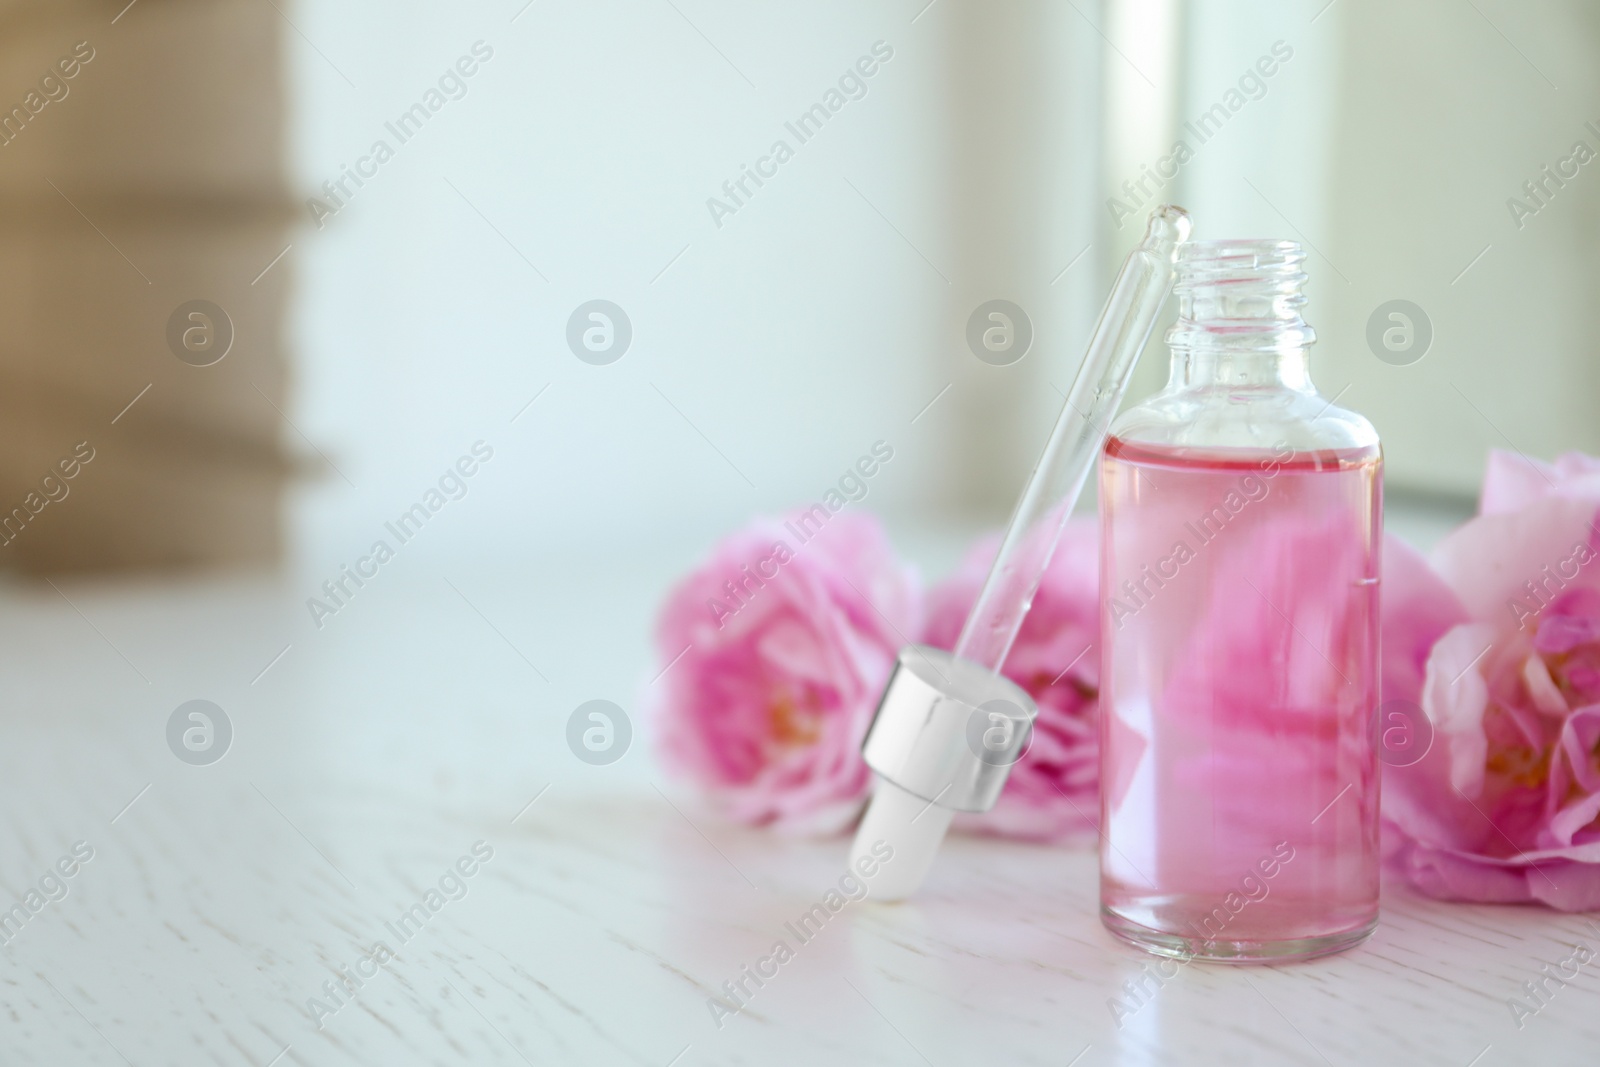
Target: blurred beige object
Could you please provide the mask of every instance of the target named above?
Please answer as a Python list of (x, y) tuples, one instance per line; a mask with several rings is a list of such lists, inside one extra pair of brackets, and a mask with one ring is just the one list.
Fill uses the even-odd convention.
[[(35, 571), (252, 563), (276, 559), (281, 543), (279, 505), (290, 464), (283, 450), (286, 367), (282, 326), (289, 287), (294, 206), (281, 163), (285, 116), (280, 58), (281, 18), (272, 6), (237, 0), (142, 0), (135, 4), (15, 2), (0, 9), (0, 205), (0, 465), (0, 562)], [(76, 451), (94, 455), (68, 480), (61, 463)], [(190, 317), (195, 300), (222, 308), (223, 316)], [(175, 350), (168, 333), (200, 351)]]

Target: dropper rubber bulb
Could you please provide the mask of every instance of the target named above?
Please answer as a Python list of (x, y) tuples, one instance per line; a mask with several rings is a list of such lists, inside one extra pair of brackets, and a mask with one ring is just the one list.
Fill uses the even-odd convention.
[(863, 745), (863, 754), (878, 780), (852, 846), (849, 865), (868, 882), (873, 900), (902, 900), (919, 888), (956, 813), (981, 812), (994, 805), (1011, 766), (1025, 753), (1036, 708), (1032, 700), (1000, 672), (1097, 456), (1173, 282), (1177, 249), (1188, 239), (1193, 225), (1183, 208), (1163, 204), (1150, 214), (1144, 239), (1128, 256), (1112, 288), (1052, 434), (1019, 499), (986, 582), (968, 616), (953, 653), (916, 645), (902, 650)]

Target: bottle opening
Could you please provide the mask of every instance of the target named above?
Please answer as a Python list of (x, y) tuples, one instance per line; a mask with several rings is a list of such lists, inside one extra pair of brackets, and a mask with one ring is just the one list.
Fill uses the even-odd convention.
[(1219, 239), (1188, 242), (1180, 248), (1177, 260), (1179, 283), (1229, 279), (1237, 275), (1270, 275), (1297, 272), (1306, 257), (1303, 248), (1295, 241), (1268, 239)]
[(1306, 257), (1302, 246), (1296, 241), (1226, 239), (1190, 242), (1181, 247), (1177, 260), (1174, 290), (1179, 302), (1179, 318), (1166, 337), (1174, 349), (1192, 350), (1277, 351), (1302, 348), (1315, 342), (1315, 333), (1299, 313), (1306, 299), (1303, 289), (1308, 277), (1302, 268)]

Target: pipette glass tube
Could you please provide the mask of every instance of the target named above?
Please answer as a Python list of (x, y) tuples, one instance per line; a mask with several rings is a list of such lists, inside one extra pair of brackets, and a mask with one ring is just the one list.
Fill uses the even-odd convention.
[[(880, 780), (852, 847), (851, 861), (876, 868), (887, 850), (895, 856), (870, 883), (876, 899), (902, 899), (919, 886), (956, 811), (986, 809), (997, 795), (1010, 764), (998, 767), (981, 753), (964, 753), (949, 738), (959, 733), (953, 712), (939, 703), (974, 712), (987, 704), (981, 672), (988, 672), (994, 698), (1031, 708), (1033, 704), (999, 675), (1124, 394), (1133, 367), (1148, 341), (1160, 309), (1172, 286), (1176, 251), (1190, 234), (1191, 222), (1182, 208), (1166, 205), (1152, 212), (1143, 241), (1131, 252), (1114, 285), (1052, 434), (1020, 497), (992, 568), (961, 632), (953, 655), (915, 646), (903, 651), (863, 750)], [(1019, 740), (1013, 751), (1019, 757), (1026, 741)]]
[(1183, 209), (1166, 205), (1152, 214), (1145, 239), (1129, 256), (1112, 291), (1048, 443), (1019, 500), (988, 578), (967, 618), (954, 650), (956, 655), (997, 672), (1002, 667), (1027, 612), (1124, 395), (1133, 366), (1148, 341), (1161, 306), (1172, 287), (1175, 249), (1190, 233), (1190, 222)]

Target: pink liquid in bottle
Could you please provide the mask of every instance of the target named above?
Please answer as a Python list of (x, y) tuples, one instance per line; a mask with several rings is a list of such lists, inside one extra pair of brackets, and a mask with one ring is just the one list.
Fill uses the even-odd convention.
[(1308, 957), (1345, 948), (1368, 936), (1378, 920), (1378, 770), (1370, 735), (1378, 697), (1378, 554), (1381, 535), (1381, 455), (1377, 446), (1332, 450), (1201, 448), (1138, 444), (1111, 437), (1102, 458), (1102, 584), (1102, 915), (1109, 929), (1155, 952), (1238, 961)]

